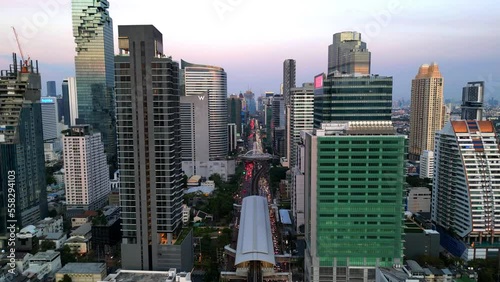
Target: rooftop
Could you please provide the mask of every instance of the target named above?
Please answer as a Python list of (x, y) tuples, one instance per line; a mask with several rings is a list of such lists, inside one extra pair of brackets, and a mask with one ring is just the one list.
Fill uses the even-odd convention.
[(72, 231), (70, 235), (73, 236), (84, 236), (90, 232), (92, 227), (91, 223), (87, 222), (79, 227), (73, 231)]
[[(136, 281), (145, 282), (163, 282), (167, 281), (167, 278), (172, 278), (171, 272), (164, 271), (145, 271), (123, 270), (118, 270), (118, 274), (112, 274), (105, 278), (104, 281), (108, 282), (138, 282)], [(188, 280), (186, 274), (186, 281), (191, 281), (190, 279)], [(181, 273), (178, 274), (181, 275)]]
[(29, 261), (51, 261), (55, 259), (60, 256), (60, 253), (56, 251), (49, 251), (51, 250), (44, 252), (39, 252), (29, 259)]
[(98, 274), (102, 273), (105, 268), (105, 264), (103, 263), (67, 263), (63, 268), (58, 271), (58, 273), (65, 274)]

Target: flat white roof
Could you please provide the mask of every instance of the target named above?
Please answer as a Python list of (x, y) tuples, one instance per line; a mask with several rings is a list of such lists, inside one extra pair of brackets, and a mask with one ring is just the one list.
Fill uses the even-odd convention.
[(270, 220), (268, 203), (266, 198), (261, 196), (248, 196), (243, 199), (241, 210), (240, 225), (236, 250), (235, 265), (250, 261), (263, 261), (275, 265), (275, 257), (273, 245)]

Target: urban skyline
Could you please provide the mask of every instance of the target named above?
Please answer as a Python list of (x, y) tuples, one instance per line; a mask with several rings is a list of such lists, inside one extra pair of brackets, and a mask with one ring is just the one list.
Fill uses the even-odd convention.
[[(453, 2), (454, 9), (448, 9), (448, 2), (386, 1), (366, 2), (362, 5), (316, 1), (307, 5), (285, 5), (274, 3), (234, 1), (225, 11), (215, 8), (218, 4), (230, 5), (226, 1), (218, 0), (191, 6), (189, 1), (163, 3), (156, 5), (166, 9), (180, 11), (160, 23), (154, 20), (156, 13), (165, 9), (156, 9), (150, 13), (136, 13), (136, 17), (131, 18), (126, 11), (137, 10), (132, 1), (111, 1), (109, 10), (114, 20), (114, 31), (119, 24), (153, 24), (165, 32), (165, 52), (176, 60), (197, 61), (224, 67), (228, 75), (228, 93), (244, 92), (249, 87), (258, 96), (267, 91), (278, 93), (281, 81), (281, 68), (283, 60), (290, 58), (297, 60), (297, 85), (311, 80), (316, 74), (327, 71), (326, 57), (335, 32), (354, 30), (361, 33), (372, 54), (372, 74), (394, 76), (394, 99), (410, 97), (410, 82), (414, 74), (414, 69), (424, 62), (436, 61), (447, 79), (445, 83), (445, 98), (460, 99), (462, 85), (468, 81), (485, 80), (485, 101), (499, 91), (500, 73), (494, 67), (498, 62), (498, 50), (489, 48), (497, 39), (490, 36), (497, 27), (494, 11), (500, 4), (493, 1), (483, 1), (472, 8), (463, 1)], [(14, 11), (23, 9), (24, 18), (15, 12), (7, 14), (3, 21), (8, 22), (0, 27), (0, 33), (11, 43), (0, 46), (0, 64), (5, 65), (10, 62), (10, 54), (17, 49), (10, 26), (17, 27), (25, 53), (39, 59), (41, 69), (44, 73), (43, 82), (54, 80), (60, 84), (65, 77), (74, 75), (74, 44), (70, 27), (71, 17), (70, 1), (58, 1), (50, 14), (43, 5), (47, 0), (27, 8), (21, 3), (6, 3), (5, 9)], [(305, 17), (299, 21), (270, 24), (266, 21), (244, 24), (238, 19), (259, 15), (270, 17), (278, 11), (296, 15), (306, 12), (314, 12), (316, 17)], [(171, 29), (172, 24), (181, 20), (188, 8), (193, 18), (181, 29)], [(475, 20), (462, 23), (462, 14), (471, 15)], [(51, 52), (42, 51), (48, 46), (55, 51)], [(464, 35), (470, 44), (462, 44)], [(261, 68), (264, 60), (267, 68)]]

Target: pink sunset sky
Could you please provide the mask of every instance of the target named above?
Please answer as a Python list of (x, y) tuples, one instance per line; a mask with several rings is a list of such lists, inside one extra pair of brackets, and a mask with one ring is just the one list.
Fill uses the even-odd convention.
[[(394, 77), (394, 99), (409, 98), (411, 81), (421, 64), (437, 62), (445, 79), (445, 98), (460, 99), (462, 87), (469, 81), (485, 80), (486, 84), (486, 99), (494, 97), (500, 98), (500, 16), (500, 2), (493, 0), (472, 1), (458, 0), (363, 0), (353, 1), (319, 0), (304, 1), (296, 0), (127, 0), (110, 0), (109, 12), (114, 22), (114, 33), (116, 38), (118, 25), (153, 24), (163, 33), (164, 51), (178, 61), (183, 59), (189, 62), (222, 66), (228, 74), (228, 94), (244, 91), (249, 88), (259, 95), (266, 91), (279, 92), (282, 75), (282, 66), (285, 59), (292, 58), (297, 61), (297, 85), (313, 81), (313, 76), (327, 70), (327, 52), (333, 33), (348, 30), (360, 31), (372, 54), (372, 73)], [(7, 69), (12, 60), (11, 52), (19, 52), (10, 26), (15, 26), (20, 36), (24, 52), (39, 61), (43, 81), (56, 80), (59, 94), (62, 79), (74, 75), (74, 44), (71, 16), (71, 0), (25, 0), (11, 1), (1, 0), (2, 6), (0, 21), (0, 69)]]

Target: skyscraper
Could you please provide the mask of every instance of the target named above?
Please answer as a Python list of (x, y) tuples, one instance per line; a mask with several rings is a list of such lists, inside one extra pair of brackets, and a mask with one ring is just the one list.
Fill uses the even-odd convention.
[(323, 123), (327, 122), (348, 121), (391, 121), (392, 105), (392, 98), (393, 78), (384, 76), (374, 75), (366, 75), (340, 74), (337, 72), (326, 77), (323, 73), (315, 77), (314, 89), (314, 125), (317, 129)]
[(290, 119), (287, 138), (290, 140), (290, 146), (289, 167), (292, 168), (296, 165), (297, 151), (297, 144), (301, 141), (300, 132), (304, 130), (312, 130), (314, 125), (314, 87), (313, 83), (305, 83), (300, 87), (292, 88), (290, 92)]
[(116, 130), (114, 82), (114, 68), (113, 59), (114, 55), (113, 36), (113, 24), (108, 12), (109, 4), (107, 0), (72, 0), (73, 35), (75, 39), (77, 55), (75, 57), (76, 82), (78, 106), (78, 113), (77, 124), (90, 124), (94, 130), (101, 132), (108, 161), (113, 170), (116, 166)]
[(419, 177), (423, 179), (427, 178), (432, 179), (434, 174), (434, 152), (432, 151), (424, 150), (421, 156), (420, 163), (420, 168)]
[(55, 97), (57, 96), (56, 89), (56, 82), (54, 81), (48, 81), (46, 82), (47, 90), (47, 96), (50, 97)]
[(425, 64), (420, 67), (417, 76), (412, 80), (411, 97), (410, 130), (409, 141), (409, 156), (410, 160), (419, 160), (420, 156), (424, 150), (434, 151), (434, 138), (435, 132), (439, 131), (442, 127), (443, 121), (443, 90), (444, 80), (436, 63), (432, 63), (431, 65)]
[(361, 42), (361, 35), (359, 32), (347, 31), (334, 34), (333, 37), (333, 44), (329, 45), (328, 54), (328, 74), (338, 70), (342, 74), (352, 74), (356, 73), (363, 74), (370, 74), (371, 54), (368, 50), (365, 42)]
[(58, 116), (57, 99), (54, 97), (42, 97), (41, 100), (42, 123), (43, 131), (43, 138), (45, 142), (54, 141), (58, 136)]
[(97, 210), (103, 207), (111, 190), (109, 175), (109, 169), (107, 165), (106, 156), (104, 152), (104, 146), (101, 137), (101, 133), (93, 132), (89, 125), (79, 125), (70, 128), (64, 132), (63, 139), (63, 155), (65, 172), (64, 174), (67, 209)]
[(233, 94), (228, 98), (228, 122), (231, 123), (235, 123), (237, 126), (237, 133), (242, 134), (242, 103), (238, 96)]
[(461, 120), (482, 120), (483, 116), (484, 91), (484, 81), (478, 82), (468, 82), (467, 86), (463, 87), (462, 98), (462, 104), (461, 109), (462, 107)]
[(322, 124), (321, 128), (305, 133), (305, 175), (304, 179), (305, 187), (305, 239), (306, 243), (305, 264), (305, 281), (375, 281), (375, 267), (389, 267), (402, 263), (403, 253), (403, 195), (405, 148), (406, 137), (396, 134), (391, 121), (355, 121), (349, 122)]
[[(493, 254), (498, 251), (498, 246), (500, 242), (500, 206), (498, 202), (500, 195), (500, 156), (499, 141), (496, 135), (493, 123), (489, 121), (479, 121), (475, 120), (467, 121), (450, 121), (443, 129), (436, 134), (435, 159), (435, 168), (432, 197), (432, 219), (442, 234), (453, 230), (454, 239), (441, 240), (443, 246), (454, 255), (467, 260), (478, 258), (486, 258), (487, 253)], [(455, 238), (460, 238), (459, 243)]]
[(116, 79), (118, 150), (118, 161), (120, 172), (120, 199), (122, 226), (122, 265), (125, 269), (150, 270), (163, 270), (176, 267), (181, 270), (190, 270), (193, 265), (191, 233), (180, 238), (182, 209), (182, 184), (179, 103), (179, 64), (164, 56), (162, 34), (152, 25), (138, 26), (118, 26), (120, 54), (115, 57)]
[(209, 115), (207, 116), (209, 125), (209, 150), (210, 160), (224, 160), (227, 156), (227, 146), (228, 142), (227, 131), (227, 78), (226, 73), (223, 68), (214, 66), (194, 64), (181, 60), (181, 65), (184, 76), (184, 91), (186, 96), (205, 96), (208, 101), (208, 105)]
[(282, 83), (283, 88), (281, 94), (282, 92), (286, 104), (289, 104), (289, 101), (290, 89), (296, 87), (296, 61), (292, 59), (288, 59), (284, 61), (283, 66), (283, 85)]
[[(47, 202), (42, 124), (41, 101), (41, 79), (38, 69), (38, 63), (21, 66), (14, 55), (12, 64), (8, 70), (1, 70), (0, 75), (0, 187), (0, 244), (2, 248), (6, 247), (3, 241), (7, 239), (7, 227), (8, 221), (17, 220), (16, 226), (21, 227), (35, 223), (47, 214)], [(13, 203), (11, 199), (15, 199), (15, 212), (11, 212), (12, 207), (7, 205)]]
[(67, 126), (72, 126), (76, 125), (76, 121), (78, 118), (78, 103), (76, 89), (76, 81), (74, 77), (68, 77), (63, 81), (62, 86), (63, 100), (64, 104), (63, 108), (64, 114), (63, 113), (64, 119), (64, 124), (69, 125)]
[(236, 128), (237, 128), (236, 124), (232, 123), (228, 123), (228, 150), (229, 152), (233, 152), (237, 147), (237, 132)]
[(285, 101), (283, 96), (278, 94), (275, 94), (272, 100), (272, 113), (273, 127), (276, 128), (284, 128), (286, 124), (285, 115)]
[[(215, 173), (219, 174), (224, 181), (228, 180), (229, 175), (234, 174), (234, 160), (230, 161), (225, 159), (215, 160), (211, 160), (210, 155), (210, 145), (212, 140), (210, 140), (209, 105), (208, 95), (190, 95), (180, 97), (180, 111), (181, 133), (181, 146), (182, 170), (187, 176), (198, 175), (208, 178)], [(226, 143), (226, 150), (225, 154), (227, 155), (228, 151)], [(226, 126), (226, 135), (228, 134)]]

